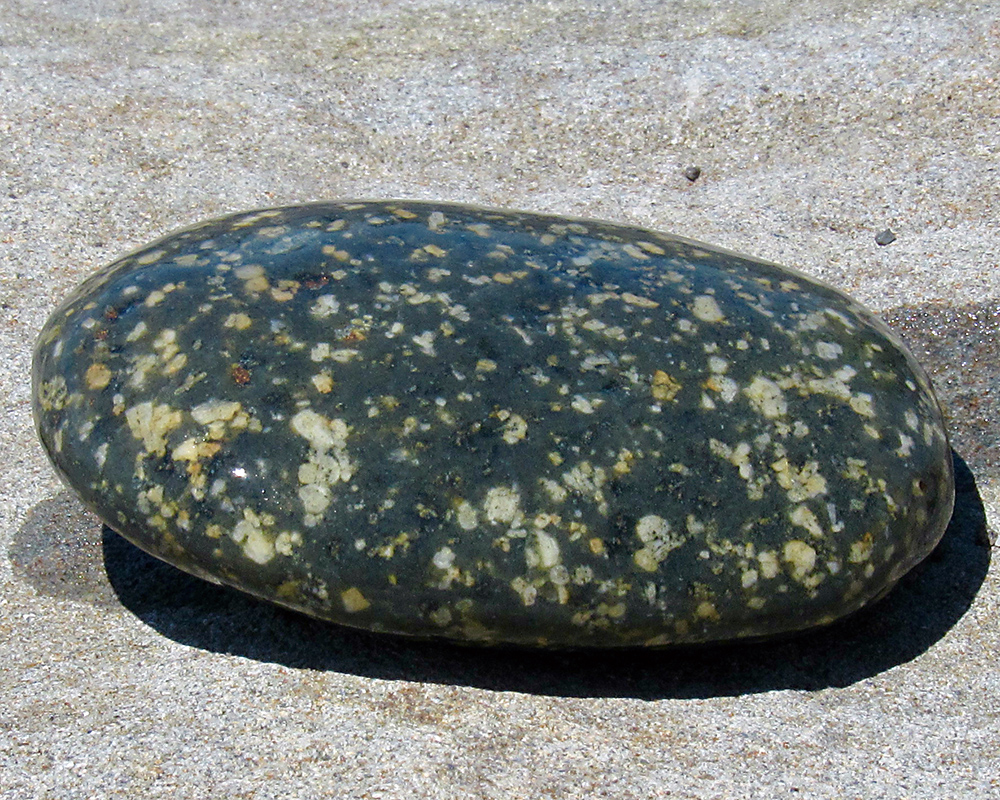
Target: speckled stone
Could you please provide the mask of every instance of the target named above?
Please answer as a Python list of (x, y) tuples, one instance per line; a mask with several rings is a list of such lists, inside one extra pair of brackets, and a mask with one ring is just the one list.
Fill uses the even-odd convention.
[(41, 440), (61, 476), (108, 525), (142, 548), (182, 569), (320, 618), (367, 629), (472, 642), (550, 646), (669, 645), (784, 634), (831, 622), (878, 598), (936, 545), (950, 517), (954, 497), (950, 451), (938, 406), (924, 372), (879, 321), (847, 296), (796, 272), (664, 234), (606, 223), (442, 204), (403, 201), (326, 203), (238, 214), (175, 233), (100, 270), (54, 312), (39, 337), (34, 366), (34, 408)]

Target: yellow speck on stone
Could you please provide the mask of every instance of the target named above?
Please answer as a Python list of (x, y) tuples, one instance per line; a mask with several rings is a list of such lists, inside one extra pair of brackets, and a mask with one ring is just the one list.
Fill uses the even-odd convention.
[(588, 546), (591, 552), (596, 555), (603, 555), (605, 552), (605, 546), (603, 540), (597, 537), (594, 537), (588, 540)]
[(750, 460), (752, 449), (749, 442), (739, 442), (734, 448), (714, 438), (709, 438), (709, 449), (715, 455), (726, 460), (738, 469), (740, 477), (747, 481), (751, 481), (754, 476), (753, 464)]
[[(606, 616), (613, 619), (619, 619), (624, 616), (627, 610), (626, 604), (622, 603), (618, 603), (611, 605), (601, 604), (604, 606), (603, 611)], [(602, 610), (600, 606), (598, 610)]]
[(85, 373), (85, 381), (89, 389), (94, 390), (100, 390), (105, 388), (109, 383), (112, 376), (111, 370), (104, 363), (92, 363)]
[(760, 575), (766, 579), (774, 579), (779, 573), (780, 567), (777, 555), (774, 551), (763, 551), (757, 555), (757, 559), (760, 566)]
[(411, 341), (418, 346), (424, 355), (432, 357), (436, 356), (436, 351), (434, 346), (435, 332), (427, 330), (418, 335), (411, 337)]
[(350, 257), (348, 252), (337, 248), (331, 245), (324, 245), (321, 252), (325, 255), (330, 256), (341, 262), (347, 261)]
[(449, 546), (445, 546), (436, 551), (431, 561), (435, 567), (441, 570), (448, 570), (453, 566), (456, 555), (454, 551)]
[(849, 401), (850, 406), (858, 415), (870, 418), (875, 418), (875, 413), (871, 395), (867, 393), (860, 393), (851, 397)]
[(540, 530), (536, 530), (533, 546), (527, 547), (525, 551), (526, 562), (529, 567), (547, 570), (551, 569), (560, 563), (560, 550), (558, 542), (553, 536)]
[(310, 445), (308, 460), (299, 466), (298, 477), (300, 485), (298, 495), (305, 511), (304, 524), (308, 527), (313, 527), (318, 523), (332, 499), (331, 487), (340, 482), (348, 482), (354, 473), (354, 466), (348, 458), (346, 447), (349, 428), (342, 419), (329, 419), (310, 409), (304, 409), (291, 418), (291, 427), (294, 432), (308, 441)]
[(317, 297), (310, 307), (309, 313), (316, 318), (323, 319), (337, 313), (340, 306), (339, 302), (333, 294), (325, 294)]
[(823, 531), (815, 514), (808, 506), (802, 504), (795, 507), (789, 514), (790, 521), (795, 525), (803, 528), (816, 538), (823, 536)]
[(841, 474), (846, 478), (857, 481), (865, 481), (870, 479), (866, 468), (867, 462), (862, 459), (847, 457), (847, 463), (848, 467)]
[(502, 432), (502, 437), (505, 443), (513, 445), (523, 441), (526, 437), (528, 426), (526, 420), (519, 415), (506, 411), (500, 411), (497, 416), (504, 421)]
[(338, 363), (348, 363), (352, 360), (360, 355), (360, 350), (349, 348), (343, 348), (331, 352), (329, 356), (331, 359)]
[(130, 343), (136, 341), (148, 332), (148, 327), (145, 321), (140, 321), (135, 326), (126, 336), (126, 341)]
[(191, 415), (198, 423), (207, 426), (214, 422), (227, 422), (233, 420), (242, 409), (242, 404), (237, 401), (210, 400), (191, 408)]
[(773, 381), (762, 376), (756, 376), (744, 390), (745, 393), (754, 409), (768, 419), (777, 419), (787, 413), (787, 403), (780, 387)]
[(815, 348), (816, 355), (825, 360), (834, 360), (840, 357), (843, 352), (842, 346), (834, 342), (829, 342), (821, 341), (816, 343)]
[(666, 251), (658, 245), (647, 241), (639, 241), (635, 243), (646, 252), (656, 255), (665, 255)]
[(264, 528), (273, 525), (273, 517), (267, 514), (258, 514), (250, 509), (244, 509), (243, 519), (239, 521), (229, 535), (237, 544), (241, 545), (245, 556), (256, 563), (262, 565), (268, 563), (275, 555), (274, 541), (264, 532)]
[(165, 251), (161, 249), (150, 251), (139, 255), (136, 259), (136, 263), (142, 265), (147, 265), (152, 264), (161, 259), (165, 255)]
[(721, 618), (714, 605), (710, 602), (706, 600), (699, 603), (695, 613), (697, 618), (706, 620), (717, 621)]
[(276, 239), (286, 234), (289, 229), (287, 225), (274, 225), (272, 226), (267, 226), (259, 227), (256, 232), (260, 237)]
[(666, 559), (670, 552), (683, 544), (685, 540), (685, 535), (674, 533), (669, 523), (663, 518), (657, 515), (651, 514), (641, 517), (636, 525), (635, 533), (644, 546), (634, 553), (633, 558), (635, 564), (645, 571), (651, 572), (656, 571), (662, 561)]
[(593, 414), (600, 405), (603, 404), (603, 400), (599, 398), (594, 398), (590, 399), (582, 395), (576, 394), (573, 398), (571, 405), (573, 409), (582, 414), (588, 415)]
[(771, 469), (775, 472), (778, 483), (786, 492), (790, 501), (796, 503), (822, 495), (827, 493), (827, 483), (825, 479), (819, 472), (819, 464), (815, 461), (809, 461), (799, 469), (789, 463), (787, 458), (782, 458), (771, 464)]
[(134, 437), (143, 441), (143, 445), (148, 454), (159, 455), (164, 455), (166, 451), (166, 436), (182, 424), (182, 412), (174, 409), (165, 404), (155, 404), (150, 400), (131, 407), (126, 412), (126, 420)]
[(662, 370), (656, 370), (652, 375), (651, 389), (653, 397), (658, 401), (667, 402), (673, 400), (683, 386), (673, 378), (666, 372)]
[(699, 295), (695, 297), (692, 307), (692, 314), (703, 322), (716, 323), (724, 321), (725, 317), (713, 296), (709, 295)]
[[(202, 458), (210, 457), (216, 454), (221, 448), (220, 442), (205, 441), (194, 437), (190, 437), (172, 450), (171, 455), (172, 460), (179, 461), (197, 462)], [(197, 470), (189, 470), (189, 472), (193, 472)]]
[(631, 257), (640, 260), (649, 260), (649, 255), (636, 245), (631, 243), (626, 243), (622, 249)]
[(866, 561), (870, 558), (873, 547), (873, 538), (870, 532), (864, 535), (861, 539), (851, 544), (848, 559), (850, 563), (858, 564)]
[(562, 483), (571, 491), (595, 503), (599, 512), (605, 516), (608, 512), (608, 503), (602, 488), (607, 483), (607, 471), (602, 467), (595, 467), (587, 460), (581, 462), (562, 474)]
[(492, 372), (496, 370), (497, 366), (496, 362), (490, 359), (479, 359), (476, 364), (476, 372)]
[(317, 391), (323, 394), (328, 394), (333, 390), (334, 382), (331, 376), (326, 373), (320, 373), (312, 376), (311, 381)]
[(485, 223), (472, 223), (465, 226), (466, 228), (482, 238), (490, 238), (492, 235), (492, 230), (489, 224)]
[(631, 473), (631, 464), (636, 456), (632, 451), (623, 448), (618, 455), (618, 459), (611, 469), (616, 475), (620, 476)]
[(626, 304), (642, 308), (657, 308), (660, 304), (656, 301), (627, 292), (621, 294), (621, 298)]
[(553, 501), (557, 503), (561, 503), (567, 498), (568, 494), (567, 490), (557, 482), (548, 478), (540, 478), (539, 481), (546, 492)]
[(234, 272), (235, 276), (244, 282), (244, 289), (248, 292), (253, 293), (257, 293), (265, 291), (269, 288), (269, 283), (263, 266), (255, 264), (240, 266)]
[(357, 587), (351, 587), (341, 593), (341, 600), (347, 613), (356, 613), (365, 610), (370, 607), (370, 603)]
[(256, 225), (263, 220), (280, 217), (283, 212), (279, 209), (267, 209), (267, 210), (256, 212), (243, 216), (236, 220), (231, 225), (231, 229), (235, 230)]
[(428, 244), (423, 247), (424, 251), (436, 257), (443, 257), (447, 254), (447, 250), (444, 249), (437, 245), (433, 244)]
[(246, 314), (241, 312), (229, 314), (223, 324), (227, 328), (231, 328), (242, 331), (248, 329), (252, 324), (252, 319)]
[(808, 544), (800, 540), (791, 540), (786, 542), (783, 551), (783, 560), (790, 566), (792, 579), (801, 582), (814, 569), (817, 555), (815, 550)]

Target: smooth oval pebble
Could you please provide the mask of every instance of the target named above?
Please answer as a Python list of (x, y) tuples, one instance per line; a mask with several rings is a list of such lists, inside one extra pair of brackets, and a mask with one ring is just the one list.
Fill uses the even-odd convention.
[(924, 372), (880, 322), (844, 294), (791, 270), (676, 237), (609, 223), (445, 204), (400, 201), (323, 203), (238, 214), (172, 234), (117, 261), (88, 279), (50, 318), (38, 340), (33, 373), (36, 423), (45, 448), (62, 477), (107, 524), (140, 547), (179, 568), (316, 617), (375, 631), (484, 643), (563, 647), (657, 646), (777, 636), (832, 622), (883, 595), (937, 544), (950, 517), (954, 497), (951, 455), (939, 408)]

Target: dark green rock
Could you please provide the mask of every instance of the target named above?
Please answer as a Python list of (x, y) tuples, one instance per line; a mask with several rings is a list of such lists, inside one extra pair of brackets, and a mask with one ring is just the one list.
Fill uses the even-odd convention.
[(42, 441), (58, 471), (105, 522), (137, 545), (180, 568), (317, 617), (368, 629), (477, 642), (559, 646), (663, 645), (770, 636), (828, 623), (879, 597), (936, 546), (954, 503), (951, 458), (940, 412), (925, 374), (880, 322), (842, 293), (790, 270), (674, 237), (606, 223), (420, 202), (326, 203), (236, 215), (175, 233), (118, 261), (91, 277), (53, 314), (39, 337), (34, 367), (35, 414)]

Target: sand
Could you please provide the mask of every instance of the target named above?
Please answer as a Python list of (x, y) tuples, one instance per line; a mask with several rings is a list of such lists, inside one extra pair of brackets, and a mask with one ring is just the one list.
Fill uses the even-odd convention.
[[(0, 15), (0, 352), (2, 479), (0, 490), (0, 799), (25, 798), (988, 798), (1000, 793), (1000, 582), (994, 560), (1000, 516), (1000, 341), (1000, 28), (997, 4), (957, 2), (510, 2), (426, 0), (304, 3), (112, 0), (79, 3), (5, 0)], [(843, 625), (782, 643), (694, 651), (605, 655), (480, 651), (386, 639), (321, 625), (192, 579), (146, 557), (100, 526), (58, 482), (36, 441), (29, 411), (33, 337), (61, 297), (92, 271), (141, 243), (206, 217), (254, 207), (345, 197), (416, 197), (597, 217), (669, 231), (793, 266), (842, 288), (885, 316), (931, 372), (947, 412), (960, 475), (956, 516), (940, 548), (884, 601)]]

